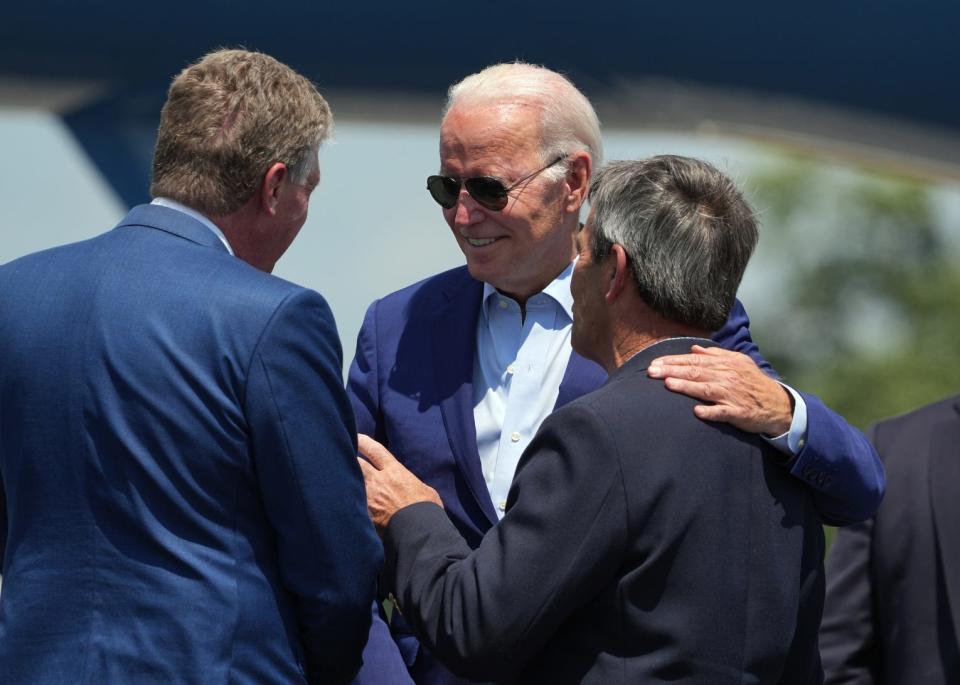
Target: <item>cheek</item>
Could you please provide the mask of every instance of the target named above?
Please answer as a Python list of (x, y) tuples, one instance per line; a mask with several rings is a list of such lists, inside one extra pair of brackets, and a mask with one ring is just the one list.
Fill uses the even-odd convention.
[(582, 278), (581, 271), (583, 265), (578, 262), (575, 267), (571, 276), (570, 289), (575, 302), (576, 302), (580, 293), (582, 285)]
[(536, 234), (542, 232), (542, 227), (549, 223), (543, 207), (539, 205), (529, 205), (516, 202), (510, 204), (497, 215), (502, 223), (508, 224), (518, 229), (523, 229), (528, 233)]
[(534, 206), (518, 207), (512, 212), (502, 214), (502, 223), (509, 225), (513, 233), (522, 238), (525, 237), (534, 242), (551, 242), (561, 239), (562, 232), (562, 215), (556, 211), (554, 206), (538, 204)]
[(298, 202), (297, 203), (299, 211), (300, 216), (306, 217), (309, 207), (310, 193), (304, 192), (297, 198)]
[(457, 205), (453, 208), (449, 209), (442, 209), (442, 215), (449, 228), (456, 233), (455, 225), (455, 221), (457, 209)]

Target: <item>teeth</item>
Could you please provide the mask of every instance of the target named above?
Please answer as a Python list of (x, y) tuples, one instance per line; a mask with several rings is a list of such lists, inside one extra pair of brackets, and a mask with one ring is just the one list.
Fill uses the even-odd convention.
[(496, 240), (492, 238), (488, 239), (476, 239), (466, 238), (467, 242), (472, 246), (477, 247), (482, 247), (491, 244)]

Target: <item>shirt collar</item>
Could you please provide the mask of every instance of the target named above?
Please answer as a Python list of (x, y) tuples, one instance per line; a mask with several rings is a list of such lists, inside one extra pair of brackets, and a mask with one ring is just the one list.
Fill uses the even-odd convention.
[[(570, 288), (572, 273), (576, 260), (575, 258), (559, 275), (544, 288), (541, 294), (546, 296), (555, 301), (566, 314), (571, 322), (573, 319), (572, 307), (573, 297)], [(485, 317), (488, 308), (494, 300), (490, 299), (495, 295), (500, 295), (495, 287), (488, 283), (484, 282), (483, 287), (483, 303), (482, 310)]]
[(169, 198), (163, 197), (156, 197), (151, 203), (181, 212), (196, 220), (214, 233), (224, 245), (231, 255), (235, 256), (234, 252), (223, 232), (215, 224), (202, 214), (189, 207)]

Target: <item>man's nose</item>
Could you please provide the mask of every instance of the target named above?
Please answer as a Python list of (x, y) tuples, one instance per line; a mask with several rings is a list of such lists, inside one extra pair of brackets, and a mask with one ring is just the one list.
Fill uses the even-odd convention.
[(484, 210), (469, 194), (465, 189), (461, 189), (461, 191), (454, 209), (454, 223), (458, 226), (468, 226), (482, 221), (485, 217)]

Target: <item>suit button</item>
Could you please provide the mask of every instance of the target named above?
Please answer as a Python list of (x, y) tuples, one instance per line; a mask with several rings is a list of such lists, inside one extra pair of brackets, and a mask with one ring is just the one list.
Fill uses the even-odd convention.
[(520, 439), (520, 433), (515, 431), (510, 436), (512, 442), (518, 442)]

